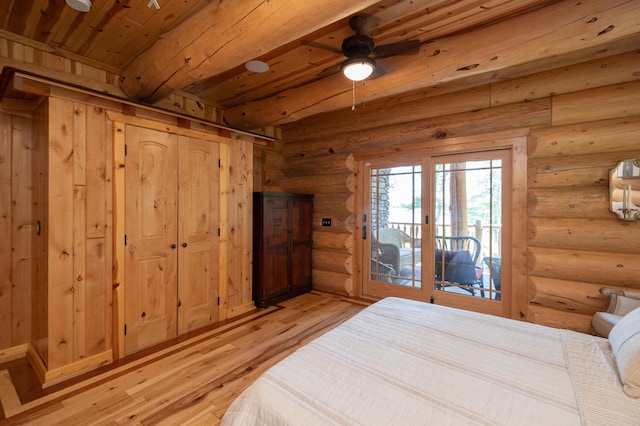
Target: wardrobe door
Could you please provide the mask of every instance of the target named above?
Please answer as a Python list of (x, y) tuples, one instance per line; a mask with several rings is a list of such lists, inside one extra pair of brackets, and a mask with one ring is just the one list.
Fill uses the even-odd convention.
[(125, 206), (125, 232), (126, 236), (125, 265), (125, 353), (129, 354), (145, 347), (164, 341), (177, 335), (177, 227), (178, 151), (177, 136), (166, 133), (127, 125), (126, 133), (125, 183), (126, 187)]
[(218, 271), (219, 239), (218, 235), (219, 153), (218, 144), (198, 139), (181, 136), (179, 146), (179, 194), (178, 273), (178, 333), (182, 334), (194, 329), (209, 325), (218, 320)]
[(290, 253), (290, 284), (294, 292), (306, 289), (307, 291), (311, 289), (311, 279), (312, 267), (311, 263), (312, 251), (312, 220), (313, 198), (301, 196), (299, 197), (293, 197), (289, 200), (290, 206), (290, 242), (291, 246)]

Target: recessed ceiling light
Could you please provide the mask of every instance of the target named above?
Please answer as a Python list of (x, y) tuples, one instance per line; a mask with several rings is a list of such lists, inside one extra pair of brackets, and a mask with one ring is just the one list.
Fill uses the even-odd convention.
[(72, 8), (78, 11), (83, 12), (87, 12), (90, 10), (92, 3), (91, 5), (91, 0), (66, 0), (66, 4)]
[(245, 65), (246, 69), (252, 72), (259, 73), (263, 73), (268, 71), (270, 66), (266, 63), (261, 61), (255, 60), (253, 60), (248, 62)]

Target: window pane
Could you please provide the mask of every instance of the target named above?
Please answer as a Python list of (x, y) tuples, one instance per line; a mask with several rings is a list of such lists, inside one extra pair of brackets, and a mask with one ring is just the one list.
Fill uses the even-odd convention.
[(371, 238), (371, 280), (412, 287), (421, 287), (420, 255), (421, 227), (420, 228), (422, 183), (421, 172), (421, 164), (386, 168), (371, 169), (371, 210), (370, 214)]

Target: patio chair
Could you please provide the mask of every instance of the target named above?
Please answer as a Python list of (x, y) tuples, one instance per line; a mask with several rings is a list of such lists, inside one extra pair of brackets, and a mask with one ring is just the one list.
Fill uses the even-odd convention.
[(421, 261), (421, 247), (412, 247), (412, 240), (410, 236), (400, 229), (394, 228), (382, 228), (378, 230), (379, 243), (391, 244), (398, 248), (399, 256), (397, 263), (393, 264), (396, 271), (401, 271), (404, 267), (408, 265), (412, 266)]
[(493, 286), (496, 291), (495, 296), (495, 300), (501, 300), (501, 258), (495, 257), (483, 257), (482, 264), (486, 265), (487, 269), (491, 270), (491, 278), (493, 282)]
[(375, 233), (372, 233), (371, 238), (371, 259), (382, 264), (389, 265), (394, 274), (400, 270), (400, 249), (396, 244), (390, 243), (386, 243), (381, 240), (380, 241), (376, 240)]
[(481, 297), (484, 297), (482, 277), (482, 268), (478, 267), (477, 264), (481, 248), (480, 242), (476, 238), (468, 236), (435, 236), (435, 262), (436, 280), (448, 283), (461, 285), (461, 288), (475, 296), (475, 288), (480, 288)]

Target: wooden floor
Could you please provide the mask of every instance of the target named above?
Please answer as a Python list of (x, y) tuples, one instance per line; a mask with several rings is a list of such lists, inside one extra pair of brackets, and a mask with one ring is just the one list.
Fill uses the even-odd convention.
[(0, 399), (2, 406), (1, 424), (74, 425), (149, 425), (165, 424), (216, 425), (234, 398), (269, 367), (302, 345), (334, 327), (363, 309), (368, 303), (317, 292), (312, 292), (263, 310), (257, 310), (240, 318), (186, 339), (176, 340), (173, 344), (130, 357), (93, 375), (76, 379), (64, 385), (42, 390), (31, 385), (35, 379), (26, 367), (25, 360), (0, 365)]

